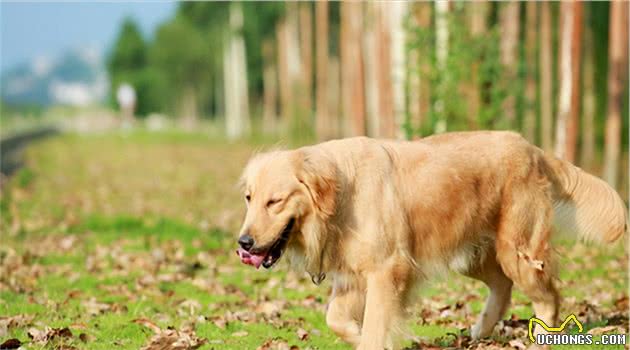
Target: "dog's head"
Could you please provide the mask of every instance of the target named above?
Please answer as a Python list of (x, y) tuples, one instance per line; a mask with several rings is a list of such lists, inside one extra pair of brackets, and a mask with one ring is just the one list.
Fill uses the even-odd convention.
[(256, 155), (250, 160), (243, 173), (241, 180), (247, 212), (238, 240), (240, 247), (237, 252), (243, 263), (252, 265), (258, 268), (261, 264), (266, 268), (272, 267), (288, 248), (293, 248), (308, 256), (316, 253), (320, 248), (322, 239), (313, 228), (317, 223), (325, 222), (335, 211), (337, 192), (337, 169), (327, 156), (314, 149), (299, 149), (294, 151), (277, 151)]

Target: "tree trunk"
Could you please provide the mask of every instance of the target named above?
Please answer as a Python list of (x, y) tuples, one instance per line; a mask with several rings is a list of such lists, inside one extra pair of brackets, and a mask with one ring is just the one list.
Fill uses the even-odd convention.
[[(478, 129), (480, 113), (482, 103), (481, 90), (479, 79), (479, 61), (482, 57), (475, 57), (471, 67), (471, 77), (470, 82), (466, 88), (468, 99), (468, 129), (473, 130)], [(487, 29), (486, 19), (490, 5), (487, 1), (478, 1), (469, 3), (470, 9), (470, 32), (473, 39), (478, 40), (482, 38)]]
[(332, 129), (332, 119), (330, 116), (328, 92), (328, 62), (329, 58), (328, 47), (328, 0), (324, 0), (315, 2), (316, 12), (316, 82), (316, 131), (318, 140), (322, 141), (330, 139), (334, 137)]
[(232, 139), (244, 136), (248, 132), (250, 127), (249, 120), (246, 61), (244, 41), (242, 35), (243, 19), (242, 6), (238, 3), (231, 3), (229, 9), (229, 23), (230, 25), (227, 43), (228, 47), (225, 49), (224, 62), (224, 72), (226, 104), (226, 131), (228, 138)]
[(582, 115), (583, 125), (581, 129), (582, 135), (582, 145), (581, 149), (580, 162), (583, 168), (588, 169), (593, 169), (595, 157), (595, 118), (596, 108), (595, 85), (595, 54), (593, 47), (593, 31), (588, 24), (588, 20), (585, 20), (584, 45), (583, 86), (582, 84), (583, 94), (583, 106)]
[(608, 70), (608, 90), (605, 147), (604, 178), (614, 189), (618, 185), (621, 136), (621, 117), (624, 88), (627, 83), (628, 49), (628, 2), (614, 1), (610, 3)]
[(526, 139), (533, 143), (537, 142), (536, 141), (536, 83), (537, 79), (536, 58), (538, 22), (537, 13), (537, 2), (526, 2), (526, 26), (527, 30), (525, 34), (525, 53), (527, 68), (527, 73), (525, 95), (525, 109), (523, 125), (523, 132)]
[(448, 55), (448, 46), (449, 36), (448, 21), (449, 1), (437, 1), (435, 4), (435, 14), (436, 18), (435, 22), (436, 30), (436, 63), (439, 76), (440, 76), (440, 82), (438, 82), (438, 91), (437, 95), (438, 97), (435, 103), (435, 111), (439, 118), (435, 124), (434, 131), (436, 133), (441, 133), (447, 131), (447, 119), (445, 114), (444, 105), (446, 101), (444, 81), (448, 73), (446, 66)]
[(290, 118), (291, 111), (292, 90), (290, 86), (289, 70), (288, 65), (288, 55), (287, 51), (288, 41), (287, 24), (285, 18), (278, 23), (276, 28), (277, 46), (278, 76), (280, 104), (280, 113), (283, 124), (283, 127), (286, 127)]
[(365, 23), (363, 35), (363, 50), (364, 68), (365, 84), (366, 104), (367, 126), (367, 135), (374, 137), (379, 137), (380, 131), (379, 101), (378, 76), (377, 24), (379, 13), (378, 3), (374, 2), (366, 2), (365, 7)]
[(556, 155), (571, 162), (575, 162), (577, 139), (580, 95), (579, 96), (580, 76), (582, 13), (583, 4), (580, 2), (561, 2), (561, 38), (560, 61), (559, 65), (561, 72), (560, 80), (561, 78), (559, 105), (556, 134)]
[(269, 40), (262, 43), (263, 73), (263, 116), (262, 120), (263, 124), (263, 131), (268, 134), (275, 132), (277, 128), (276, 122), (277, 118), (277, 92), (278, 88), (276, 68), (275, 69), (273, 43)]
[(405, 136), (402, 127), (406, 120), (405, 86), (406, 76), (406, 56), (405, 43), (406, 41), (404, 23), (408, 7), (407, 2), (401, 1), (395, 1), (388, 4), (389, 9), (388, 13), (391, 17), (389, 22), (391, 26), (390, 30), (391, 34), (392, 71), (393, 95), (395, 123), (395, 131), (394, 136), (400, 139)]
[(340, 4), (341, 10), (341, 36), (340, 45), (341, 53), (342, 97), (343, 114), (346, 121), (346, 135), (352, 136), (365, 135), (366, 127), (364, 94), (363, 65), (361, 45), (362, 33), (362, 24), (363, 20), (362, 9), (363, 4), (358, 2), (343, 2)]
[[(429, 68), (426, 63), (428, 54), (421, 48), (415, 47), (409, 53), (408, 73), (409, 81), (409, 104), (410, 126), (415, 137), (422, 136), (423, 125), (425, 125), (430, 103), (429, 88)], [(430, 29), (431, 21), (431, 4), (426, 2), (419, 2), (412, 5), (412, 23), (414, 30), (418, 30), (426, 32)]]
[(191, 86), (187, 86), (183, 88), (183, 93), (180, 104), (181, 125), (184, 130), (192, 131), (197, 126), (198, 120), (198, 106), (197, 102), (196, 89)]
[(504, 71), (504, 78), (509, 88), (508, 93), (504, 101), (503, 106), (504, 119), (505, 121), (503, 126), (512, 129), (516, 127), (516, 97), (514, 93), (515, 89), (511, 88), (512, 84), (516, 81), (517, 77), (518, 50), (519, 34), (520, 2), (516, 1), (500, 3), (500, 27), (502, 31), (500, 46), (500, 55), (501, 61)]
[(540, 31), (540, 48), (539, 55), (540, 77), (540, 94), (541, 116), (541, 142), (542, 148), (546, 151), (551, 151), (553, 147), (553, 132), (552, 87), (552, 54), (551, 13), (550, 3), (546, 1), (541, 2)]
[(312, 2), (301, 2), (299, 6), (300, 32), (300, 51), (302, 78), (302, 108), (305, 113), (310, 116), (313, 110), (312, 103), (313, 68), (313, 49), (312, 30), (313, 26), (312, 13)]
[(379, 128), (379, 137), (391, 138), (395, 137), (395, 124), (391, 68), (391, 46), (390, 19), (387, 14), (388, 4), (383, 2), (374, 2), (372, 5), (377, 7), (376, 16), (376, 61), (378, 92)]
[(299, 44), (298, 12), (297, 3), (293, 2), (286, 2), (286, 17), (279, 22), (276, 28), (276, 33), (278, 45), (278, 76), (280, 96), (280, 103), (281, 109), (280, 113), (283, 124), (283, 129), (291, 128), (293, 132), (299, 125), (299, 114), (296, 108), (298, 106), (296, 99), (300, 94), (301, 89), (300, 82), (303, 78), (301, 71)]
[(332, 138), (339, 138), (343, 137), (342, 130), (341, 93), (341, 80), (340, 63), (338, 57), (333, 56), (329, 57), (328, 68), (328, 93), (330, 129)]

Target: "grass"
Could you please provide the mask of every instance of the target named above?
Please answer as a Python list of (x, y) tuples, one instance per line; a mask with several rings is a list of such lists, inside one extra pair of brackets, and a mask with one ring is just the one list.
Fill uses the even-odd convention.
[[(235, 184), (243, 165), (260, 143), (228, 143), (201, 135), (139, 133), (93, 136), (65, 135), (33, 145), (26, 154), (26, 167), (16, 174), (2, 191), (0, 230), (0, 317), (0, 341), (16, 337), (30, 349), (74, 347), (84, 349), (136, 349), (148, 343), (154, 334), (149, 328), (133, 321), (144, 318), (164, 330), (170, 327), (180, 330), (194, 324), (194, 335), (207, 340), (201, 349), (255, 349), (264, 344), (281, 348), (281, 344), (318, 349), (350, 349), (325, 326), (325, 304), (330, 291), (329, 282), (315, 288), (307, 277), (280, 266), (272, 271), (255, 271), (240, 264), (233, 251), (235, 233), (240, 223), (243, 205)], [(588, 329), (614, 324), (627, 328), (627, 249), (621, 244), (611, 247), (590, 247), (580, 244), (560, 242), (558, 246), (564, 302), (561, 314), (576, 313)], [(457, 346), (455, 335), (466, 334), (483, 305), (487, 292), (479, 282), (453, 275), (426, 284), (419, 292), (419, 304), (411, 309), (409, 327), (413, 334), (436, 346)], [(527, 343), (521, 329), (515, 325), (512, 336), (505, 325), (498, 328), (490, 342), (476, 347), (507, 346), (508, 341), (517, 338)], [(532, 311), (527, 299), (520, 291), (515, 291), (509, 317), (515, 320), (531, 318)], [(43, 341), (30, 340), (29, 329), (43, 330), (47, 327), (71, 330), (72, 336)], [(22, 314), (26, 320), (16, 320)]]

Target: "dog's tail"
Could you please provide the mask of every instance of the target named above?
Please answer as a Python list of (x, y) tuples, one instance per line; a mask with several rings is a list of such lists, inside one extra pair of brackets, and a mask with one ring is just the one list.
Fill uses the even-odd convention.
[(628, 229), (628, 212), (623, 201), (615, 190), (602, 180), (588, 173), (568, 162), (546, 154), (544, 158), (551, 168), (554, 186), (553, 196), (554, 214), (554, 228), (562, 233), (568, 234), (587, 242), (602, 243), (612, 243), (621, 237)]

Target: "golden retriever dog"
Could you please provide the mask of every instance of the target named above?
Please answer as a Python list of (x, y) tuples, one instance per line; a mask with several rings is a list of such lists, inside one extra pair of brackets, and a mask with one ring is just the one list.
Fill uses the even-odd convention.
[[(482, 281), (489, 287), (490, 293), (484, 310), (471, 331), (473, 338), (488, 337), (508, 307), (513, 283), (531, 299), (536, 316), (550, 326), (557, 323), (560, 298), (554, 282), (556, 275), (551, 237), (561, 230), (585, 241), (612, 243), (627, 231), (627, 209), (618, 194), (603, 181), (537, 148), (514, 132), (449, 132), (417, 141), (378, 140), (362, 137), (337, 140), (293, 150), (272, 151), (254, 156), (243, 171), (242, 182), (247, 211), (238, 241), (238, 253), (243, 263), (270, 268), (284, 255), (296, 269), (307, 271), (317, 285), (327, 275), (334, 287), (326, 314), (327, 324), (338, 336), (358, 349), (396, 348), (395, 338), (415, 286), (435, 274), (445, 273), (449, 269)], [(546, 332), (540, 327), (536, 327), (535, 333)]]

